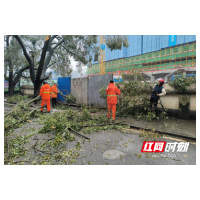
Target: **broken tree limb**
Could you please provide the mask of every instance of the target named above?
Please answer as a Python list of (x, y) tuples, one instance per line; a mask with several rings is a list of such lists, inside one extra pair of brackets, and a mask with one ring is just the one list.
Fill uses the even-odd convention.
[[(28, 105), (33, 102), (39, 98), (39, 96), (37, 96), (37, 97), (30, 101), (24, 104), (27, 105)], [(12, 114), (13, 110), (11, 110), (11, 111), (4, 115), (4, 117), (6, 117), (11, 114)]]
[(75, 134), (76, 132), (76, 136), (77, 135), (84, 138), (88, 140), (89, 140), (91, 139), (83, 135), (71, 128), (67, 128), (70, 130), (74, 132)]
[(4, 104), (14, 106), (17, 104), (15, 103), (10, 103), (4, 102)]
[(11, 114), (13, 111), (12, 109), (11, 111), (4, 115), (4, 118)]
[[(16, 106), (17, 103), (16, 102), (12, 102), (8, 103), (4, 101), (4, 104), (14, 106)], [(31, 104), (30, 105), (30, 106), (35, 108), (37, 107)]]
[[(57, 103), (62, 104), (68, 106), (79, 107), (78, 104), (73, 104), (65, 103), (58, 101), (57, 102)], [(87, 108), (91, 108), (104, 109), (104, 110), (108, 108), (103, 107), (93, 106), (84, 106)]]
[(74, 134), (75, 132), (77, 136), (78, 135), (80, 137), (84, 138), (88, 140), (89, 140), (91, 139), (83, 135), (71, 128), (68, 127), (68, 126), (61, 132), (63, 133), (67, 131), (68, 130), (70, 130), (74, 132)]
[(44, 108), (47, 107), (46, 104), (45, 106), (41, 106), (36, 108), (30, 112), (30, 116), (31, 115), (38, 109)]
[(36, 151), (46, 154), (52, 154), (54, 153), (46, 152), (36, 148), (37, 142), (38, 144), (38, 139), (36, 134), (35, 133), (36, 142), (32, 147), (36, 153)]
[(40, 96), (37, 96), (37, 97), (26, 103), (26, 105), (27, 105), (33, 102), (38, 99), (39, 99)]
[[(63, 94), (60, 90), (59, 92), (59, 88), (58, 91), (65, 99), (67, 95), (63, 95)], [(76, 104), (78, 103), (76, 102), (70, 98), (69, 97), (70, 100)]]
[(68, 106), (78, 107), (76, 106), (78, 105), (74, 104), (65, 103), (58, 101), (57, 101), (57, 103), (62, 104)]

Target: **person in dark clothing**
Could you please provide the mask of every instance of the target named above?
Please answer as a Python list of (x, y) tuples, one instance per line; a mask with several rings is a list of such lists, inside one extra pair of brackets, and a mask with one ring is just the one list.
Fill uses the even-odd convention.
[[(156, 107), (157, 109), (157, 104), (160, 97), (161, 96), (167, 95), (166, 94), (166, 92), (164, 88), (163, 89), (164, 80), (162, 79), (158, 79), (158, 83), (157, 85), (153, 87), (153, 91), (150, 98), (150, 108), (152, 111), (152, 105), (154, 105), (154, 108), (156, 111), (157, 114), (157, 110)], [(151, 84), (148, 85), (151, 87)]]

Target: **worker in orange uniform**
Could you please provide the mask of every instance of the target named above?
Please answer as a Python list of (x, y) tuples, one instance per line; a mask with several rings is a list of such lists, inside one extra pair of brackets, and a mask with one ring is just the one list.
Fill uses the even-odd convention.
[(54, 83), (54, 84), (51, 89), (52, 89), (51, 98), (52, 96), (52, 106), (53, 108), (55, 104), (55, 107), (57, 105), (56, 100), (58, 92), (57, 87), (57, 83)]
[[(51, 88), (47, 82), (45, 81), (44, 80), (43, 85), (40, 90), (40, 98), (42, 98), (42, 101), (41, 106), (44, 106), (46, 102), (47, 108), (47, 112), (50, 113), (50, 97), (52, 90), (51, 92)], [(43, 112), (43, 108), (41, 108), (41, 112)]]
[(108, 86), (106, 90), (107, 97), (108, 113), (108, 119), (110, 116), (110, 112), (112, 109), (112, 119), (115, 120), (116, 105), (117, 103), (117, 95), (118, 95), (122, 92), (118, 89), (117, 85), (116, 87), (113, 80), (111, 80), (109, 85)]

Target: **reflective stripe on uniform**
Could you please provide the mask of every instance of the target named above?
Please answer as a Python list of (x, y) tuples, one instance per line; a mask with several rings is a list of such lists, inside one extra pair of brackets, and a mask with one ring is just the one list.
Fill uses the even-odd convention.
[(116, 95), (106, 95), (109, 96), (118, 96)]
[(42, 92), (45, 93), (51, 93), (49, 92)]

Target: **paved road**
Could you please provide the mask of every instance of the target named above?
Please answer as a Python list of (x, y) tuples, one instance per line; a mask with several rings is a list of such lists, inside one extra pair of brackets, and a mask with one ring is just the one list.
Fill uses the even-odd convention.
[[(78, 141), (81, 142), (81, 146), (80, 155), (74, 164), (78, 164), (80, 165), (84, 164), (103, 165), (196, 165), (196, 145), (195, 140), (183, 139), (175, 137), (166, 136), (158, 135), (161, 137), (156, 139), (158, 141), (175, 142), (190, 142), (189, 148), (187, 153), (176, 153), (178, 152), (170, 153), (163, 153), (164, 157), (155, 157), (151, 154), (145, 154), (141, 152), (143, 141), (139, 135), (141, 132), (135, 129), (130, 134), (126, 134), (116, 130), (109, 130), (98, 132), (94, 132), (86, 136), (91, 137), (91, 141), (82, 140), (80, 137), (76, 136), (76, 141), (68, 142), (66, 146), (67, 149), (75, 149), (75, 146)], [(39, 128), (38, 122), (36, 122), (31, 124), (34, 128)], [(28, 128), (30, 128), (30, 124), (25, 124), (22, 129)], [(32, 140), (30, 144), (34, 144), (36, 140)], [(52, 136), (48, 132), (48, 137)], [(159, 155), (158, 153), (153, 155)], [(54, 111), (54, 109), (51, 110)]]
[[(162, 136), (156, 140), (158, 141), (175, 142), (190, 142), (189, 148), (187, 153), (179, 153), (175, 152), (167, 153), (165, 152), (161, 155), (167, 156), (166, 158), (162, 157), (152, 157), (152, 154), (141, 153), (141, 150), (143, 142), (139, 136), (139, 131), (135, 130), (130, 134), (125, 134), (119, 131), (113, 130), (106, 130), (108, 131), (91, 133), (89, 136), (91, 138), (91, 142), (86, 141), (82, 141), (79, 137), (75, 142), (68, 143), (68, 149), (73, 148), (75, 143), (78, 141), (82, 142), (82, 147), (81, 156), (77, 160), (75, 164), (79, 164), (108, 165), (196, 165), (196, 144), (194, 140), (182, 139), (174, 138), (176, 137)], [(153, 155), (158, 155), (157, 153)]]

